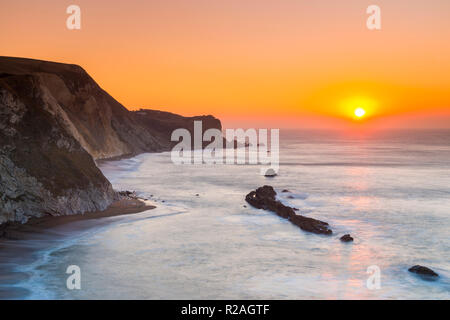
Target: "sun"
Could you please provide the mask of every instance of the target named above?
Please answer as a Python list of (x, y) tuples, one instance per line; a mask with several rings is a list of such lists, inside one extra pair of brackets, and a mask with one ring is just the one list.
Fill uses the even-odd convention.
[(371, 118), (375, 113), (376, 110), (378, 109), (379, 103), (376, 99), (368, 96), (355, 95), (340, 101), (340, 111), (342, 116), (348, 119), (349, 118), (354, 121), (363, 122), (367, 119)]
[(366, 111), (362, 108), (358, 108), (354, 110), (354, 113), (357, 118), (360, 118), (364, 117), (365, 113), (366, 115)]

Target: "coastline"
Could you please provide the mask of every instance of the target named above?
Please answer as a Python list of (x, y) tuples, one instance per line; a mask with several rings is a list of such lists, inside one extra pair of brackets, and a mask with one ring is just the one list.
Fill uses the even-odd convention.
[[(316, 218), (325, 217), (335, 229), (337, 236), (349, 232), (357, 237), (354, 245), (342, 244), (337, 237), (328, 238), (311, 235), (295, 229), (269, 212), (257, 211), (244, 203), (243, 194), (267, 180), (245, 167), (229, 167), (219, 176), (214, 168), (190, 167), (182, 189), (176, 189), (180, 184), (180, 172), (187, 168), (175, 167), (152, 153), (138, 161), (104, 166), (102, 172), (113, 181), (116, 188), (124, 190), (139, 190), (140, 197), (152, 199), (170, 199), (169, 208), (183, 208), (188, 214), (161, 219), (165, 204), (143, 216), (118, 218), (117, 229), (97, 239), (87, 233), (83, 238), (89, 238), (89, 267), (100, 270), (107, 264), (114, 275), (132, 265), (132, 272), (121, 277), (126, 285), (121, 293), (115, 293), (106, 276), (103, 280), (86, 273), (88, 283), (106, 290), (100, 293), (90, 292), (67, 294), (64, 287), (54, 295), (44, 278), (40, 278), (41, 270), (53, 281), (62, 281), (65, 267), (73, 261), (73, 254), (83, 252), (71, 246), (78, 241), (78, 231), (90, 226), (108, 229), (115, 224), (108, 219), (69, 224), (62, 228), (49, 229), (41, 234), (32, 233), (37, 241), (0, 241), (13, 256), (14, 261), (6, 259), (4, 251), (0, 249), (0, 260), (11, 262), (0, 266), (0, 299), (38, 299), (79, 298), (91, 299), (102, 298), (119, 299), (123, 296), (143, 299), (150, 298), (179, 298), (184, 296), (226, 298), (236, 294), (240, 298), (256, 296), (262, 299), (271, 297), (280, 298), (390, 299), (394, 298), (415, 299), (423, 297), (445, 298), (448, 281), (446, 262), (440, 253), (446, 251), (427, 240), (432, 238), (426, 232), (417, 236), (417, 242), (412, 241), (418, 230), (444, 230), (436, 234), (437, 241), (445, 243), (445, 225), (439, 229), (435, 226), (446, 217), (444, 208), (430, 220), (424, 219), (423, 213), (430, 209), (437, 200), (445, 199), (445, 194), (432, 197), (429, 203), (423, 200), (423, 190), (429, 188), (427, 172), (422, 172), (420, 180), (425, 184), (422, 190), (408, 189), (404, 194), (418, 194), (411, 200), (396, 195), (395, 202), (387, 202), (382, 212), (363, 203), (367, 215), (353, 207), (354, 203), (339, 201), (333, 190), (339, 190), (356, 177), (351, 173), (321, 166), (287, 167), (285, 173), (270, 181), (277, 190), (290, 190), (293, 195), (281, 192), (280, 199), (285, 205), (300, 208), (309, 216)], [(365, 285), (367, 277), (366, 267), (372, 263), (374, 255), (379, 261), (385, 286), (379, 291), (368, 291)], [(437, 280), (428, 282), (409, 272), (408, 268), (418, 263), (433, 267), (442, 277)], [(376, 203), (386, 200), (376, 185), (353, 195), (354, 189), (343, 194), (356, 200), (369, 194)], [(218, 271), (231, 274), (226, 279), (236, 284), (236, 291), (223, 291), (224, 283), (216, 282)], [(230, 269), (229, 259), (237, 256), (238, 265), (249, 268), (245, 274), (262, 275), (247, 277)], [(418, 199), (416, 211), (392, 215), (400, 206), (404, 208), (413, 199)], [(193, 279), (181, 294), (179, 283), (186, 274)], [(386, 167), (368, 165), (378, 177), (382, 177)], [(339, 172), (336, 180), (320, 179), (324, 172)], [(205, 257), (215, 263), (199, 268), (198, 257)], [(198, 295), (206, 279), (217, 286), (207, 287), (208, 292)], [(174, 282), (165, 277), (169, 273), (174, 274), (182, 269), (181, 277)], [(402, 224), (407, 216), (414, 217), (414, 228)], [(414, 168), (412, 166), (399, 177), (405, 180)], [(391, 227), (383, 228), (385, 221), (400, 228), (401, 233)], [(408, 258), (398, 253), (398, 248), (407, 248)], [(297, 176), (304, 176), (304, 185), (298, 185)], [(104, 248), (124, 253), (111, 255)], [(361, 161), (353, 161), (352, 165), (361, 167)], [(328, 152), (328, 147), (323, 146), (319, 153)], [(56, 267), (60, 274), (55, 276), (51, 273)], [(241, 177), (242, 183), (236, 184), (236, 176)], [(218, 207), (211, 215), (210, 207)], [(425, 196), (432, 196), (436, 192), (430, 191)], [(169, 232), (177, 237), (166, 237)], [(156, 215), (157, 219), (144, 219)], [(401, 153), (399, 159), (407, 157)], [(316, 164), (324, 160), (319, 157)], [(394, 238), (387, 237), (395, 232)], [(200, 185), (201, 180), (209, 182)], [(158, 175), (163, 171), (169, 174)]]
[(72, 232), (79, 230), (75, 223), (77, 222), (93, 220), (137, 214), (157, 208), (144, 199), (138, 198), (126, 198), (114, 202), (106, 210), (74, 215), (58, 216), (46, 216), (39, 218), (32, 218), (26, 224), (14, 223), (7, 223), (0, 226), (0, 300), (19, 299), (25, 299), (31, 294), (30, 290), (21, 286), (21, 283), (29, 278), (29, 274), (21, 270), (18, 266), (32, 264), (37, 258), (36, 253), (41, 251), (46, 246), (55, 247), (55, 240), (66, 236), (53, 232), (59, 227), (67, 225), (74, 224)]
[(44, 232), (49, 229), (79, 221), (99, 219), (104, 218), (118, 216), (135, 214), (154, 209), (157, 207), (146, 203), (144, 199), (136, 198), (131, 198), (129, 199), (123, 199), (116, 201), (109, 206), (106, 210), (74, 215), (50, 216), (46, 216), (38, 218), (31, 218), (26, 224), (21, 224), (16, 222), (12, 223), (6, 223), (0, 226), (0, 243), (3, 240), (26, 240), (30, 234), (36, 234)]

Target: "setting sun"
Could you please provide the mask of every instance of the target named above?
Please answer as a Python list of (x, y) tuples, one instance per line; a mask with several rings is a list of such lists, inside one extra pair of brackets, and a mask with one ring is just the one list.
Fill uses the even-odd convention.
[(356, 117), (361, 118), (366, 114), (366, 111), (365, 110), (361, 108), (356, 108), (358, 109), (355, 109), (354, 113)]

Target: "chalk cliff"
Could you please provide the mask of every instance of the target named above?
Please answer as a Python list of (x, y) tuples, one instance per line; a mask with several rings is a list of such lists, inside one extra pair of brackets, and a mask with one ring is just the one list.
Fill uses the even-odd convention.
[(135, 112), (129, 111), (107, 93), (79, 66), (20, 58), (0, 57), (0, 224), (7, 221), (15, 221), (26, 222), (29, 217), (38, 217), (46, 214), (55, 215), (74, 214), (106, 209), (114, 201), (115, 194), (109, 182), (97, 167), (94, 160), (134, 155), (145, 152), (156, 152), (169, 150), (174, 143), (170, 141), (170, 133), (177, 128), (193, 129), (193, 121), (201, 119), (204, 123), (204, 130), (211, 128), (221, 129), (220, 121), (211, 116), (192, 117), (188, 118), (165, 112), (146, 110)]

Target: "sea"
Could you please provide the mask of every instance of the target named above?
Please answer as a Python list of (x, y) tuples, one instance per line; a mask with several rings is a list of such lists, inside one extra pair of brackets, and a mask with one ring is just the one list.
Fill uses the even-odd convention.
[[(280, 130), (280, 165), (278, 175), (272, 178), (261, 176), (259, 165), (242, 164), (190, 165), (174, 165), (170, 152), (139, 155), (133, 158), (101, 163), (100, 168), (116, 190), (132, 190), (158, 208), (137, 214), (77, 222), (55, 228), (30, 240), (11, 241), (6, 252), (0, 252), (0, 293), (2, 298), (21, 299), (450, 299), (450, 130), (400, 130), (373, 132), (309, 131)], [(253, 208), (245, 202), (245, 195), (263, 185), (273, 185), (280, 202), (299, 209), (298, 214), (328, 222), (334, 233), (330, 236), (307, 233), (274, 213)], [(425, 278), (407, 271), (414, 265), (428, 266), (440, 275), (436, 279)], [(78, 266), (80, 288), (71, 290), (67, 283), (72, 274), (67, 273), (69, 266)], [(344, 243), (339, 240), (343, 234), (352, 234), (353, 243)]]

